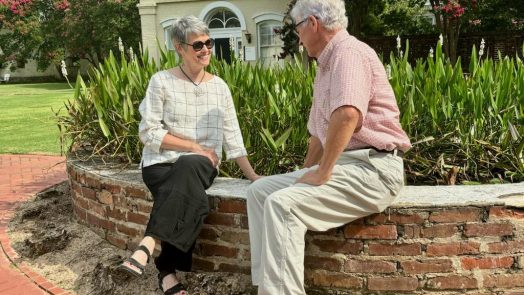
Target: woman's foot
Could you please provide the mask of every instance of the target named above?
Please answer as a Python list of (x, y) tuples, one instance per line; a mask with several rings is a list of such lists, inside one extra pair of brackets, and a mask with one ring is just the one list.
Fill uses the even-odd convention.
[(173, 273), (169, 273), (171, 274), (159, 274), (159, 286), (162, 291), (165, 295), (188, 295), (188, 293), (184, 286), (177, 279), (175, 274)]
[(131, 257), (127, 259), (120, 265), (120, 269), (121, 269), (136, 276), (141, 276), (144, 272), (145, 267), (149, 261), (155, 246), (155, 240), (150, 237), (145, 237), (140, 243), (138, 247), (134, 252)]

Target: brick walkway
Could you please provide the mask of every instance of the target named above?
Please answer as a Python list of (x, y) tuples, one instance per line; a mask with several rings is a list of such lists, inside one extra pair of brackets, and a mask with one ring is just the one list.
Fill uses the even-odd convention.
[(12, 249), (7, 233), (7, 226), (19, 204), (48, 187), (67, 179), (65, 168), (65, 157), (38, 155), (0, 155), (0, 271), (0, 294), (6, 295), (69, 294), (63, 290), (55, 286), (23, 263), (17, 263), (18, 254)]

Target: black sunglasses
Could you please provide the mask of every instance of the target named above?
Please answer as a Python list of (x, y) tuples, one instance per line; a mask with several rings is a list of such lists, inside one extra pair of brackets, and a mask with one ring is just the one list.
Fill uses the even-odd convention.
[(199, 51), (203, 49), (204, 45), (205, 45), (207, 49), (212, 49), (214, 45), (214, 39), (210, 38), (204, 42), (200, 41), (197, 41), (191, 44), (183, 42), (180, 42), (180, 43), (192, 46), (192, 47), (195, 51)]

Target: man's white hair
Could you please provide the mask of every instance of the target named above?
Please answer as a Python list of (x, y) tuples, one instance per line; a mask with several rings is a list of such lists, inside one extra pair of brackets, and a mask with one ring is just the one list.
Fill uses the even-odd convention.
[(291, 17), (297, 21), (297, 22), (309, 16), (315, 16), (327, 30), (346, 29), (348, 24), (348, 20), (345, 9), (345, 4), (343, 0), (298, 0), (297, 2), (290, 12)]

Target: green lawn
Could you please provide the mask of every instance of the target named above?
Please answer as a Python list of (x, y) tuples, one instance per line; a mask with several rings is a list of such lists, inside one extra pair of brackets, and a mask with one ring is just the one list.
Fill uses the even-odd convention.
[(56, 122), (55, 116), (53, 111), (65, 111), (63, 102), (73, 97), (73, 91), (67, 83), (45, 83), (41, 84), (0, 84), (0, 108), (2, 112), (0, 118), (0, 153), (25, 153), (60, 154), (59, 131)]

